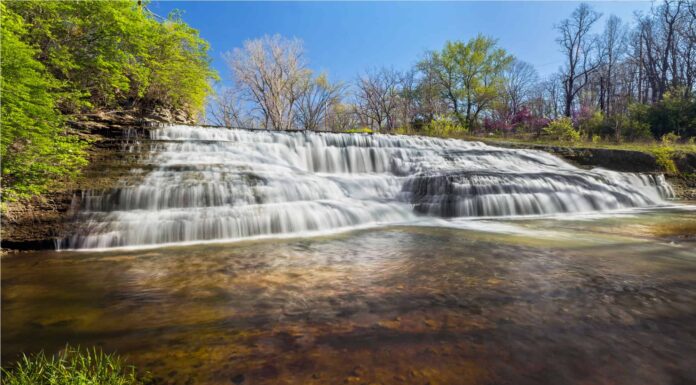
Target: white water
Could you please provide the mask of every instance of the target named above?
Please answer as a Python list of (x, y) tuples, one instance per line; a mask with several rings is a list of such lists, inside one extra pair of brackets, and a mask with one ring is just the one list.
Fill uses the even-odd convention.
[(155, 167), (139, 184), (105, 192), (86, 192), (82, 197), (82, 207), (78, 219), (86, 224), (81, 232), (66, 239), (60, 246), (70, 248), (102, 248), (250, 238), (260, 236), (322, 232), (374, 225), (415, 221), (427, 217), (490, 217), (603, 211), (657, 205), (674, 194), (661, 176), (620, 173), (599, 169), (581, 170), (545, 152), (492, 147), (478, 142), (429, 138), (381, 135), (252, 131), (182, 126), (170, 126), (152, 132), (153, 145), (148, 160)]

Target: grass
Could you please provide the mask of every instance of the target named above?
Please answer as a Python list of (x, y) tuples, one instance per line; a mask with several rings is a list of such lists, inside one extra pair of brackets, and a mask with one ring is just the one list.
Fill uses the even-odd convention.
[(139, 385), (144, 383), (136, 374), (134, 367), (125, 365), (121, 358), (113, 354), (107, 354), (98, 348), (88, 349), (83, 349), (67, 346), (57, 354), (49, 357), (42, 352), (29, 356), (25, 355), (10, 369), (2, 368), (2, 378), (0, 383), (4, 385)]
[(500, 137), (496, 136), (489, 137), (466, 135), (455, 136), (460, 139), (490, 142), (511, 143), (541, 145), (575, 148), (599, 148), (625, 150), (629, 150), (652, 153), (656, 150), (667, 147), (672, 149), (675, 153), (684, 152), (696, 153), (696, 144), (686, 143), (673, 143), (666, 145), (664, 143), (656, 141), (638, 142), (625, 142), (621, 143), (609, 142), (597, 142), (587, 141), (565, 142), (539, 138)]

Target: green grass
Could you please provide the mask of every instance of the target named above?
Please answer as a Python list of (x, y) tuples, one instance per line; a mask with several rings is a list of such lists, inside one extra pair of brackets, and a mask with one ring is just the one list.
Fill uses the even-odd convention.
[[(621, 143), (607, 142), (594, 142), (588, 141), (566, 142), (545, 139), (505, 137), (483, 137), (467, 135), (465, 136), (457, 136), (457, 138), (468, 140), (491, 142), (527, 144), (565, 147), (574, 148), (601, 148), (610, 149), (629, 150), (652, 153), (655, 151), (665, 147), (665, 144), (657, 141), (645, 142), (625, 142)], [(673, 143), (668, 145), (669, 148), (673, 149), (675, 153), (682, 152), (687, 152), (696, 153), (696, 145), (688, 143)]]
[(47, 356), (42, 352), (29, 356), (25, 355), (13, 366), (9, 368), (2, 368), (2, 379), (0, 383), (4, 385), (138, 385), (143, 384), (136, 374), (135, 369), (131, 366), (126, 366), (121, 358), (113, 354), (107, 354), (98, 348), (88, 349), (83, 349), (67, 346), (55, 356)]

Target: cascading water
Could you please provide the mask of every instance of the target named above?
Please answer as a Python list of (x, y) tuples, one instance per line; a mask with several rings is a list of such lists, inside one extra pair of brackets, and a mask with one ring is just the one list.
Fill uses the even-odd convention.
[(477, 142), (406, 136), (230, 130), (184, 126), (171, 126), (151, 131), (152, 144), (147, 162), (154, 168), (139, 184), (101, 193), (85, 192), (77, 220), (86, 224), (83, 230), (61, 242), (61, 248), (101, 248), (215, 240), (227, 240), (269, 235), (326, 231), (385, 223), (409, 222), (423, 216), (506, 216), (595, 211), (655, 205), (674, 195), (662, 176), (620, 173), (597, 169), (591, 171), (579, 169), (551, 155), (539, 151), (496, 148)]

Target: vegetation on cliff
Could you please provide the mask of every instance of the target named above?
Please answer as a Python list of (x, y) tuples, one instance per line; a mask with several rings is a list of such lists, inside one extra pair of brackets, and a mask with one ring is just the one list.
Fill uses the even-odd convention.
[(2, 175), (3, 193), (6, 200), (41, 193), (62, 178), (74, 176), (86, 162), (83, 141), (78, 140), (77, 133), (66, 126), (66, 116), (106, 109), (134, 109), (146, 111), (159, 107), (186, 110), (190, 116), (200, 112), (210, 91), (210, 80), (218, 76), (211, 68), (207, 42), (200, 37), (197, 31), (183, 22), (177, 12), (164, 19), (152, 13), (143, 5), (128, 1), (89, 1), (71, 2), (18, 1), (2, 3), (2, 76), (0, 80), (2, 96)]

